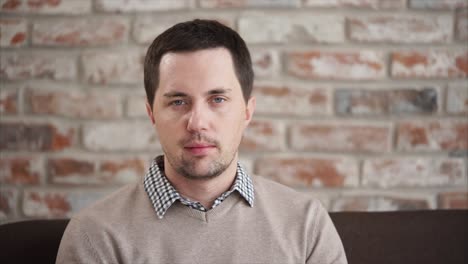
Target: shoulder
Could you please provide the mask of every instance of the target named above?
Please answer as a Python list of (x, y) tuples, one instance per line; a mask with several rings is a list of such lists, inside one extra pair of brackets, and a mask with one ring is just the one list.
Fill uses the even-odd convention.
[(121, 221), (136, 212), (141, 212), (140, 208), (147, 204), (144, 202), (150, 203), (144, 199), (144, 190), (141, 182), (136, 183), (131, 183), (124, 186), (100, 199), (82, 210), (73, 217), (72, 220), (78, 221), (84, 224), (112, 224)]
[(126, 232), (130, 224), (131, 218), (136, 209), (131, 207), (138, 207), (137, 203), (140, 195), (139, 187), (142, 183), (131, 183), (115, 191), (82, 210), (77, 214), (73, 216), (67, 226), (62, 238), (57, 258), (57, 263), (97, 263), (107, 259), (106, 263), (117, 263), (119, 253), (116, 249), (115, 244), (116, 238), (121, 238), (125, 240), (128, 236)]
[(254, 187), (257, 199), (263, 203), (270, 204), (276, 208), (280, 209), (282, 208), (289, 212), (297, 211), (301, 213), (319, 210), (323, 208), (321, 202), (310, 193), (304, 193), (264, 177), (255, 175), (253, 177)]
[(322, 204), (313, 194), (302, 192), (260, 176), (254, 176), (255, 201), (255, 205), (258, 211), (277, 226), (284, 226), (291, 230), (303, 233), (308, 240), (317, 237), (316, 229), (322, 229), (323, 224), (329, 226), (331, 222), (327, 210)]
[(309, 200), (313, 197), (290, 187), (277, 182), (262, 176), (255, 175), (253, 178), (254, 187), (257, 192), (262, 195), (267, 195), (271, 196), (284, 195), (284, 197), (288, 197), (292, 198)]

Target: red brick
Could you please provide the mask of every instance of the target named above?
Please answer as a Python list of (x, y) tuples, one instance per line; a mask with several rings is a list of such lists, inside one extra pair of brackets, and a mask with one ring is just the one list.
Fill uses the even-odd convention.
[(409, 6), (410, 8), (421, 9), (449, 9), (462, 8), (466, 8), (468, 7), (468, 3), (464, 0), (408, 0), (409, 2)]
[(188, 13), (183, 13), (185, 14), (175, 16), (173, 15), (160, 15), (162, 16), (147, 15), (137, 16), (133, 25), (133, 37), (137, 43), (144, 44), (151, 44), (156, 37), (167, 29), (178, 23), (196, 19), (196, 18), (203, 19), (215, 20), (229, 27), (234, 28), (235, 24), (234, 22), (234, 18), (230, 18), (227, 16), (205, 15), (195, 15)]
[(33, 26), (32, 41), (33, 45), (50, 46), (85, 46), (106, 45), (119, 44), (126, 40), (129, 30), (128, 21), (120, 17), (116, 17), (110, 18), (106, 17), (104, 18), (91, 18), (89, 19), (77, 18), (38, 20), (34, 22)]
[(266, 77), (270, 78), (274, 77), (278, 75), (281, 67), (278, 52), (272, 50), (262, 49), (264, 50), (258, 49), (251, 49), (252, 66), (255, 74), (255, 78), (266, 78)]
[(424, 88), (422, 89), (403, 89), (387, 90), (379, 89), (371, 90), (349, 89), (339, 89), (335, 91), (335, 109), (338, 114), (369, 115), (390, 114), (410, 114), (433, 113), (438, 111), (438, 97), (439, 91), (432, 88)]
[(398, 43), (445, 43), (451, 41), (452, 37), (453, 20), (450, 15), (434, 15), (430, 16), (426, 14), (422, 15), (403, 15), (389, 15), (357, 16), (348, 20), (349, 36), (351, 40), (361, 42)]
[(148, 163), (146, 159), (142, 158), (135, 157), (133, 158), (118, 158), (108, 159), (100, 163), (98, 171), (99, 173), (99, 180), (104, 183), (126, 183), (133, 182), (144, 177)]
[(76, 56), (69, 53), (32, 51), (34, 52), (3, 52), (0, 57), (0, 78), (10, 80), (17, 80), (33, 78), (60, 80), (74, 80), (77, 74), (76, 60)]
[(5, 12), (19, 13), (42, 14), (79, 14), (90, 13), (92, 4), (90, 0), (4, 0), (0, 2), (0, 11)]
[(1, 90), (0, 88), (0, 114), (14, 114), (18, 113), (18, 91), (15, 89), (5, 89), (3, 86)]
[(92, 83), (103, 84), (118, 84), (141, 83), (143, 79), (143, 65), (144, 55), (141, 51), (131, 50), (130, 51), (112, 52), (87, 52), (82, 55), (82, 61), (84, 72), (83, 74), (85, 81)]
[(299, 115), (303, 115), (307, 116), (316, 114), (321, 115), (329, 113), (329, 106), (331, 99), (327, 89), (314, 87), (296, 86), (283, 86), (263, 84), (258, 84), (253, 88), (253, 93), (258, 99), (256, 102), (256, 112), (261, 114), (290, 115), (288, 114)]
[(43, 189), (33, 189), (31, 190), (25, 190), (22, 206), (25, 216), (29, 217), (52, 218), (70, 218), (75, 213), (109, 193), (109, 191), (87, 190), (65, 190)]
[(156, 150), (160, 149), (159, 142), (155, 130), (150, 121), (128, 121), (130, 122), (94, 123), (85, 125), (83, 129), (83, 144), (87, 149), (97, 151), (115, 151), (124, 150), (129, 151), (136, 150)]
[(422, 150), (468, 150), (468, 122), (464, 121), (437, 121), (424, 121), (400, 122), (397, 127), (397, 146), (399, 150), (409, 151)]
[(350, 159), (340, 158), (326, 158), (304, 157), (265, 157), (256, 161), (254, 173), (258, 175), (269, 177), (278, 182), (294, 187), (353, 187), (358, 185), (358, 165), (356, 161)]
[(88, 183), (94, 179), (95, 173), (95, 166), (93, 161), (75, 158), (53, 158), (48, 160), (47, 167), (48, 175), (51, 177), (52, 183), (58, 183), (77, 184)]
[(69, 199), (65, 193), (46, 193), (43, 191), (39, 192), (31, 191), (27, 191), (24, 196), (23, 208), (25, 215), (30, 216), (36, 216), (45, 217), (49, 215), (53, 217), (65, 217), (70, 215), (71, 211), (71, 205)]
[(18, 193), (18, 189), (14, 188), (8, 188), (0, 187), (0, 223), (4, 220), (10, 219), (17, 215)]
[(396, 52), (392, 53), (391, 58), (392, 64), (391, 75), (397, 78), (451, 78), (464, 77), (468, 76), (468, 52), (464, 51), (458, 51), (454, 50), (450, 51), (433, 50), (431, 51), (414, 51)]
[(106, 93), (100, 92), (77, 90), (67, 90), (35, 89), (28, 89), (26, 94), (27, 101), (30, 107), (30, 112), (34, 114), (47, 114), (67, 117), (95, 119), (115, 118), (122, 116), (122, 104), (120, 95), (107, 92)]
[(389, 104), (388, 97), (389, 95), (387, 91), (375, 90), (368, 90), (346, 89), (339, 89), (335, 91), (335, 104), (334, 104), (336, 113), (343, 115), (349, 114), (354, 115), (378, 115), (389, 114)]
[(176, 10), (185, 9), (191, 7), (191, 0), (182, 0), (160, 1), (134, 0), (97, 0), (95, 4), (98, 11), (111, 12), (122, 12), (157, 11)]
[(25, 184), (36, 185), (41, 183), (41, 179), (43, 174), (43, 162), (41, 158), (37, 156), (36, 157), (17, 156), (13, 157), (3, 157), (0, 161), (0, 183), (7, 184)]
[(271, 14), (249, 13), (240, 17), (238, 22), (239, 32), (245, 41), (249, 43), (282, 43), (301, 42), (324, 43), (339, 43), (343, 42), (345, 37), (344, 28), (344, 17), (340, 15), (312, 15), (298, 13), (293, 16), (289, 14)]
[(334, 151), (375, 152), (387, 152), (391, 150), (391, 134), (390, 127), (386, 125), (332, 124), (318, 123), (312, 124), (296, 124), (292, 125), (290, 135), (291, 139), (291, 147), (296, 150), (323, 151)]
[(272, 120), (253, 120), (249, 125), (244, 134), (241, 145), (241, 150), (246, 152), (257, 151), (277, 151), (285, 149), (285, 129), (284, 125), (276, 121)]
[(20, 47), (25, 45), (27, 41), (27, 35), (28, 37), (27, 28), (27, 24), (26, 20), (22, 19), (5, 19), (1, 18), (0, 21), (0, 47)]
[(468, 209), (468, 192), (464, 192), (460, 191), (461, 192), (444, 192), (439, 194), (439, 208), (446, 209)]
[(446, 110), (448, 113), (455, 114), (463, 114), (467, 115), (468, 113), (468, 84), (464, 83), (466, 84), (454, 85), (450, 85), (447, 89), (447, 93)]
[(287, 69), (288, 73), (294, 76), (306, 79), (345, 80), (373, 80), (385, 78), (385, 60), (383, 54), (379, 52), (366, 50), (360, 51), (337, 52), (325, 51), (317, 51), (295, 52), (287, 53)]
[(71, 126), (63, 124), (43, 123), (31, 123), (27, 124), (18, 122), (0, 122), (0, 129), (3, 133), (0, 133), (0, 150), (14, 150), (37, 151), (59, 151), (71, 147), (74, 143), (75, 128)]
[(401, 187), (429, 187), (452, 186), (466, 186), (467, 182), (466, 169), (464, 166), (463, 159), (440, 159), (422, 158), (382, 158), (372, 159), (364, 161), (362, 181), (363, 186), (384, 188)]
[(417, 210), (423, 210), (432, 209), (428, 198), (423, 198), (401, 197), (386, 195), (370, 196), (361, 195), (359, 196), (347, 196), (338, 198), (333, 201), (331, 210), (334, 211), (394, 211)]
[(276, 0), (272, 1), (246, 0), (241, 1), (235, 0), (200, 0), (199, 3), (200, 7), (205, 8), (236, 8), (259, 7), (265, 7), (269, 8), (280, 7), (298, 7), (300, 4), (300, 0)]
[(458, 10), (456, 17), (455, 33), (456, 37), (458, 40), (466, 43), (468, 40), (468, 9), (463, 9), (459, 11)]
[(88, 158), (68, 158), (54, 158), (49, 160), (48, 165), (48, 172), (51, 177), (52, 183), (63, 184), (85, 185), (106, 184), (106, 186), (110, 184), (121, 184), (133, 182), (143, 177), (146, 171), (145, 165), (148, 161), (144, 158), (140, 158), (136, 157), (132, 158), (126, 158), (116, 157), (111, 159), (99, 160)]

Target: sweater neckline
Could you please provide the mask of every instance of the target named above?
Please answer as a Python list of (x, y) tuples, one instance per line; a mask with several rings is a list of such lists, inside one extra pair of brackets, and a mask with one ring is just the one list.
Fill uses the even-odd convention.
[[(220, 204), (214, 208), (209, 210), (205, 212), (183, 205), (180, 201), (177, 201), (168, 209), (167, 214), (182, 214), (196, 219), (208, 223), (214, 221), (224, 216), (229, 213), (234, 206), (244, 206), (247, 208), (254, 209), (244, 200), (243, 200), (239, 193), (235, 192), (230, 195)], [(164, 216), (167, 217), (168, 215)]]

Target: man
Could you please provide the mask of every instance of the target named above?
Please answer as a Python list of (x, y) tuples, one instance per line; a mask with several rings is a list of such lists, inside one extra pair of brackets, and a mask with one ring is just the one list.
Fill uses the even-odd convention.
[(253, 73), (249, 52), (243, 40), (235, 31), (215, 21), (195, 20), (175, 25), (157, 37), (149, 48), (146, 56), (144, 74), (148, 114), (155, 127), (161, 143), (164, 155), (155, 158), (144, 180), (127, 186), (84, 210), (71, 219), (61, 242), (57, 263), (321, 263), (346, 263), (346, 257), (339, 237), (327, 213), (318, 201), (284, 186), (259, 177), (250, 177), (238, 161), (238, 149), (244, 130), (251, 121), (255, 106), (255, 98), (251, 96)]

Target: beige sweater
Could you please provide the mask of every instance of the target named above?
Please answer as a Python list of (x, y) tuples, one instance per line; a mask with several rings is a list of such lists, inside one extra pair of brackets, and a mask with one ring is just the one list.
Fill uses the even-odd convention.
[(336, 263), (347, 263), (342, 243), (328, 214), (318, 201), (306, 195), (261, 177), (253, 177), (255, 192), (254, 206), (250, 207), (236, 191), (217, 207), (207, 212), (198, 211), (176, 202), (168, 210), (163, 219), (158, 218), (141, 183), (130, 184), (81, 212), (70, 221), (61, 242), (56, 263), (198, 263), (202, 264), (213, 263), (315, 263), (319, 264)]

